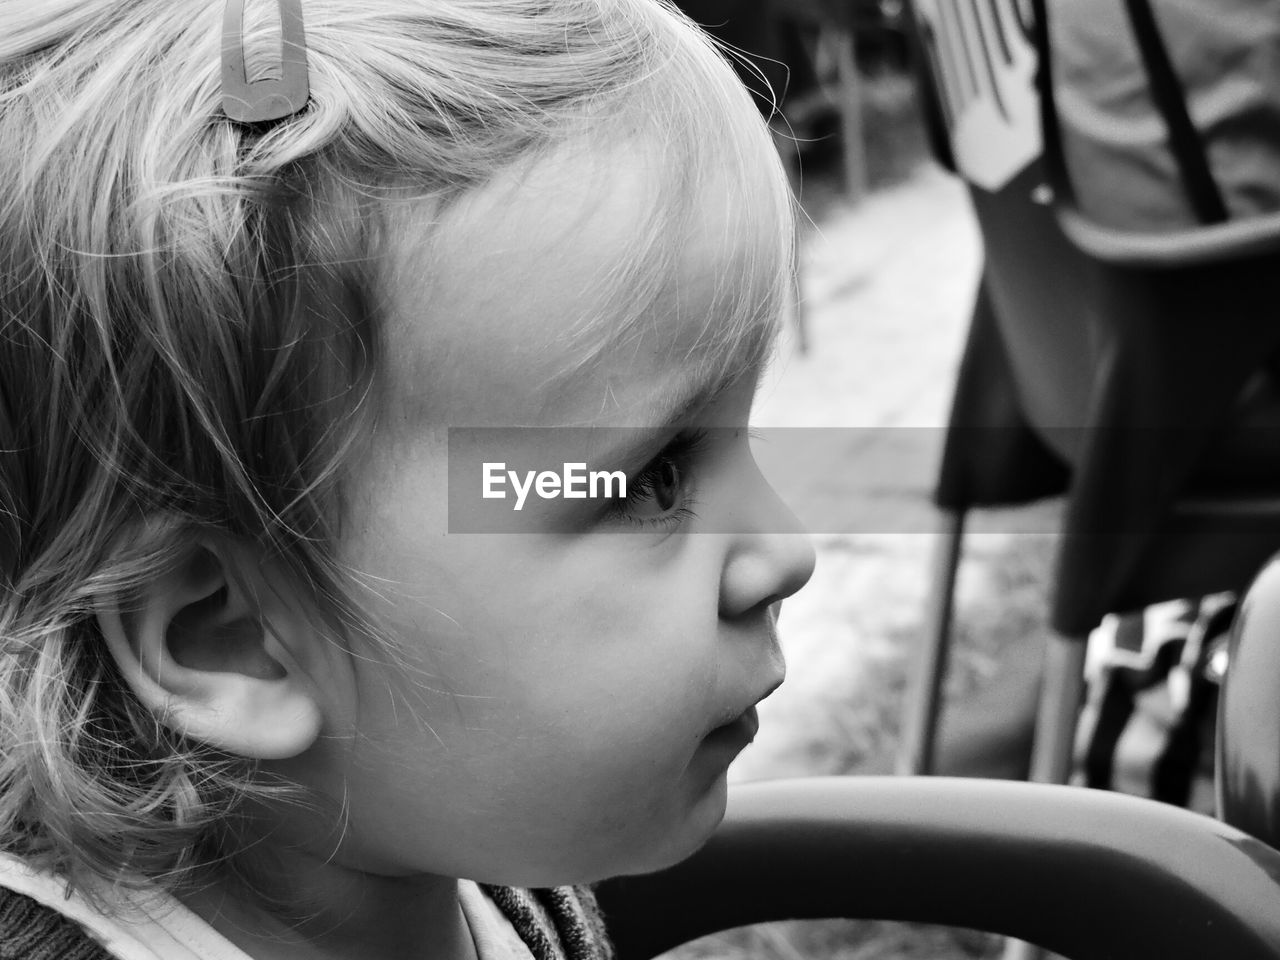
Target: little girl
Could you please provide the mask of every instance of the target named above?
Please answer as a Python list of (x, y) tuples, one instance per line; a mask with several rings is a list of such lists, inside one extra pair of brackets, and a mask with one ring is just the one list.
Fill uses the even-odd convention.
[[(779, 602), (808, 579), (813, 553), (753, 462), (744, 425), (790, 278), (790, 198), (765, 125), (728, 66), (689, 22), (657, 0), (268, 0), (229, 10), (207, 0), (0, 0), (0, 845), (0, 955), (37, 958), (538, 958), (608, 956), (587, 882), (670, 865), (702, 844), (724, 813), (726, 766), (756, 732), (755, 705), (784, 678), (774, 626)], [(463, 434), (484, 445), (484, 462), (560, 466), (586, 458), (627, 481), (609, 497), (530, 496), (506, 536), (457, 532), (481, 497), (482, 475), (450, 470), (449, 448)]]

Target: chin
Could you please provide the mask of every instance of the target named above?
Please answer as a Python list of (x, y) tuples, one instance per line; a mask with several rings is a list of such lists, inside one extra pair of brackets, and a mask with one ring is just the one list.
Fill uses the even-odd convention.
[(686, 809), (683, 818), (669, 829), (666, 835), (639, 852), (625, 868), (614, 870), (613, 876), (653, 873), (675, 865), (692, 855), (708, 841), (724, 817), (727, 799), (727, 779), (723, 774)]
[(549, 887), (570, 884), (591, 884), (615, 877), (653, 873), (670, 867), (689, 857), (705, 844), (723, 819), (727, 800), (726, 775), (722, 773), (710, 783), (704, 783), (694, 796), (671, 802), (661, 814), (644, 818), (643, 825), (634, 814), (625, 824), (632, 829), (623, 831), (598, 846), (590, 847), (589, 830), (580, 831), (578, 835), (586, 844), (566, 843), (559, 848), (562, 858), (551, 864), (544, 858), (530, 858), (527, 870), (505, 870), (499, 874), (470, 877), (485, 882), (528, 887)]

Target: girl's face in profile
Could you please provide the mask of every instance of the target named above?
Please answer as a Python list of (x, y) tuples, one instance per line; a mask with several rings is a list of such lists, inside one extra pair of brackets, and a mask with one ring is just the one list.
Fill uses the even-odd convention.
[[(783, 682), (784, 665), (775, 630), (778, 603), (805, 583), (812, 570), (813, 551), (754, 463), (746, 428), (759, 370), (755, 360), (728, 364), (734, 377), (707, 376), (694, 346), (714, 316), (716, 283), (741, 279), (760, 240), (723, 183), (700, 188), (693, 228), (641, 334), (567, 378), (559, 376), (585, 349), (571, 331), (585, 311), (609, 309), (591, 301), (596, 280), (625, 264), (653, 191), (662, 187), (632, 151), (560, 154), (464, 198), (426, 242), (407, 234), (391, 288), (387, 354), (391, 398), (383, 430), (357, 474), (342, 558), (370, 588), (372, 610), (398, 645), (399, 663), (377, 653), (356, 662), (357, 703), (322, 748), (341, 775), (329, 791), (345, 803), (351, 819), (338, 859), (379, 874), (428, 873), (539, 887), (658, 868), (684, 857), (702, 842), (724, 814), (726, 767), (754, 734), (754, 705)], [(643, 427), (613, 432), (607, 466), (627, 472), (629, 498), (602, 508), (600, 501), (528, 498), (518, 516), (519, 533), (449, 533), (449, 500), (465, 493), (449, 487), (447, 427)], [(483, 459), (558, 469), (567, 454), (538, 430), (509, 430)], [(428, 251), (433, 264), (429, 283), (420, 263)]]

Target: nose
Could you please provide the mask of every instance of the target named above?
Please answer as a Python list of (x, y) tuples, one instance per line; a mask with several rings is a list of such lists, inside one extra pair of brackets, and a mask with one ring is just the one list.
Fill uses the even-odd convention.
[(720, 590), (720, 616), (732, 619), (767, 609), (771, 605), (797, 592), (811, 578), (816, 560), (812, 543), (795, 516), (766, 481), (757, 472), (758, 496), (749, 515), (752, 521), (736, 532), (722, 571)]

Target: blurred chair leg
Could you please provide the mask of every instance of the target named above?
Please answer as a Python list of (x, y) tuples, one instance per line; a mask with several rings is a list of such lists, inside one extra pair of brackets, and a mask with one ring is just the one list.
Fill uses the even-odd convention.
[(965, 515), (963, 510), (945, 512), (943, 529), (936, 543), (924, 635), (918, 648), (918, 658), (908, 676), (909, 689), (896, 768), (898, 775), (927, 775), (933, 770), (943, 686), (948, 657), (955, 585), (961, 553)]
[(831, 29), (837, 78), (846, 189), (850, 201), (857, 201), (866, 193), (867, 184), (866, 159), (862, 115), (862, 91), (852, 30), (842, 26)]
[[(1050, 639), (1047, 651), (1032, 755), (1031, 781), (1065, 784), (1070, 777), (1077, 720), (1084, 689), (1084, 667), (1086, 644), (1083, 639), (1056, 635)], [(1041, 948), (1021, 941), (1011, 939), (1006, 942), (1002, 960), (1052, 960), (1056, 956)]]
[(1064, 784), (1070, 775), (1077, 719), (1084, 692), (1084, 669), (1086, 646), (1084, 639), (1055, 635), (1050, 639), (1047, 651), (1031, 763), (1031, 781)]

